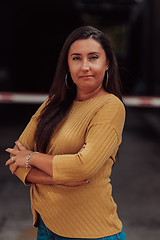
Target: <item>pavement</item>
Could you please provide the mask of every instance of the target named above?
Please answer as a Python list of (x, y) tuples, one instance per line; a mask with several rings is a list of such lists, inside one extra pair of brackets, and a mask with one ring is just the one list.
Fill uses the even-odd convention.
[[(160, 239), (160, 156), (160, 110), (146, 109), (128, 108), (126, 122), (123, 135), (123, 142), (120, 148), (119, 154), (119, 158), (113, 168), (113, 172), (111, 177), (113, 188), (113, 196), (118, 206), (118, 214), (123, 223), (124, 229), (126, 234), (127, 240), (147, 240)], [(30, 206), (29, 187), (24, 186), (22, 182), (15, 176), (10, 173), (8, 167), (4, 166), (5, 162), (8, 158), (8, 154), (4, 150), (8, 147), (12, 147), (15, 141), (21, 133), (32, 115), (39, 106), (23, 105), (0, 105), (1, 116), (0, 123), (0, 240), (36, 240), (36, 230), (32, 226), (32, 216)]]

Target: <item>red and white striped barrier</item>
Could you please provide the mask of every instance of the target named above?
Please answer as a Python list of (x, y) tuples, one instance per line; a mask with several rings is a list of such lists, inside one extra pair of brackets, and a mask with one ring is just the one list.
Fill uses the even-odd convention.
[(123, 96), (123, 100), (125, 105), (129, 107), (149, 107), (153, 108), (160, 107), (160, 97), (155, 97), (139, 96)]
[[(10, 103), (17, 104), (15, 103), (26, 104), (40, 104), (46, 100), (48, 96), (47, 94), (31, 93), (18, 93), (4, 92), (0, 92), (0, 103)], [(125, 105), (129, 107), (154, 107), (152, 108), (160, 107), (160, 97), (155, 97), (137, 96), (123, 96), (123, 100)]]
[(22, 103), (35, 104), (40, 104), (46, 100), (48, 96), (47, 94), (30, 93), (18, 93), (4, 92), (0, 92), (0, 103), (20, 103), (24, 104)]

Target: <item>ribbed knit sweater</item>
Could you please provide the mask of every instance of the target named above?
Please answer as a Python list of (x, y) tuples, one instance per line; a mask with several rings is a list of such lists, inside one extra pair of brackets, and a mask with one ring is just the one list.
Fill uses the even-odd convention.
[[(122, 102), (112, 94), (108, 94), (103, 96), (84, 101), (74, 101), (71, 109), (64, 123), (51, 140), (47, 149), (47, 154), (53, 155), (53, 159), (52, 163), (53, 169), (53, 181), (78, 181), (88, 179), (89, 183), (74, 187), (58, 185), (51, 185), (31, 184), (31, 204), (34, 220), (34, 224), (36, 227), (37, 216), (37, 212), (40, 214), (44, 222), (49, 229), (58, 235), (73, 238), (98, 238), (112, 235), (120, 232), (122, 228), (122, 224), (117, 214), (117, 206), (112, 197), (112, 187), (110, 181), (112, 166), (115, 161), (115, 157), (122, 138), (122, 133), (125, 116), (125, 110)], [(28, 149), (34, 151), (35, 147), (34, 136), (37, 124), (37, 118), (46, 103), (44, 103), (35, 114), (18, 140)], [(19, 167), (15, 174), (26, 184), (25, 180), (30, 169), (21, 168)], [(80, 151), (85, 142), (85, 149)]]

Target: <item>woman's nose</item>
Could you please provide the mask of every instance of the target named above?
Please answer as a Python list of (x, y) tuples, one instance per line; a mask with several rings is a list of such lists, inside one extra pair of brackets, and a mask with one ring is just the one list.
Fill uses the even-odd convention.
[(89, 62), (85, 59), (84, 61), (83, 59), (82, 66), (82, 70), (86, 70), (84, 71), (89, 70)]

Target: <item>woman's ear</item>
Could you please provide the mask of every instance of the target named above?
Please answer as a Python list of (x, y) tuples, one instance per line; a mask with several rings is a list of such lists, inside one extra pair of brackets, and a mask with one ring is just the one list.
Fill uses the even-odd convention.
[(105, 68), (106, 72), (109, 68), (109, 62), (110, 64), (109, 60), (107, 60), (106, 65), (106, 70)]

